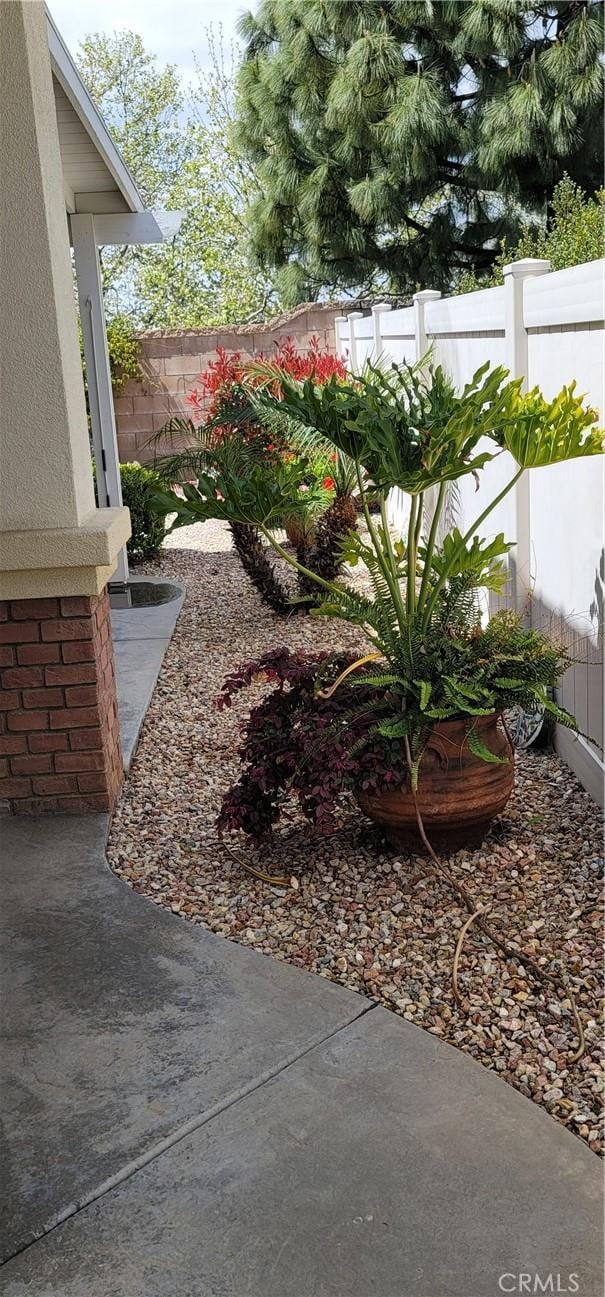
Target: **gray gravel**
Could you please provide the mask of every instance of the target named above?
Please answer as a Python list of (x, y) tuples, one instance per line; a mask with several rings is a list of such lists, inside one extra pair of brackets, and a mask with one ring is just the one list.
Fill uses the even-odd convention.
[(452, 995), (451, 972), (457, 936), (466, 915), (444, 882), (429, 872), (426, 858), (398, 856), (356, 810), (343, 816), (341, 831), (330, 839), (311, 838), (308, 825), (294, 817), (267, 848), (230, 838), (238, 856), (266, 871), (294, 876), (288, 891), (262, 884), (240, 868), (216, 837), (214, 822), (223, 793), (237, 773), (238, 726), (262, 686), (239, 697), (230, 711), (218, 714), (213, 705), (224, 676), (235, 664), (283, 643), (293, 648), (353, 647), (360, 642), (354, 632), (330, 620), (321, 622), (297, 616), (285, 621), (263, 608), (242, 573), (223, 524), (207, 524), (175, 533), (150, 571), (185, 584), (188, 595), (150, 707), (134, 762), (113, 822), (109, 846), (110, 865), (136, 891), (215, 932), (362, 992), (478, 1059), (566, 1125), (597, 1153), (604, 1147), (600, 1121), (602, 1017), (601, 813), (554, 753), (535, 753), (519, 758), (515, 791), (504, 815), (480, 849), (450, 856), (449, 866), (481, 902), (493, 903), (493, 922), (547, 969), (555, 959), (563, 963), (585, 1028), (586, 1052), (577, 1064), (571, 1061), (578, 1040), (565, 991), (543, 993), (515, 961), (507, 962), (474, 928), (467, 934), (458, 978), (466, 1007), (458, 1009)]

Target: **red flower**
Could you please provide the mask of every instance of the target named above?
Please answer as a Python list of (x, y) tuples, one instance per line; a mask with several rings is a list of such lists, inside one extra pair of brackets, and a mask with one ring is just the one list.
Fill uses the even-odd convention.
[(335, 487), (335, 482), (333, 478), (329, 476), (324, 478), (323, 483), (324, 488), (328, 490), (333, 490)]

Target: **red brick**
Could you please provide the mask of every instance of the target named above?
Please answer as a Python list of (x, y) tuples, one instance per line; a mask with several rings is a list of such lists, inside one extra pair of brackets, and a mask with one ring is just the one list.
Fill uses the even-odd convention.
[(4, 690), (0, 690), (0, 710), (5, 711), (12, 711), (20, 705), (20, 697), (18, 693), (14, 691)]
[(37, 815), (41, 813), (58, 813), (61, 809), (59, 799), (48, 797), (41, 797), (37, 798), (28, 798), (18, 801), (16, 808), (21, 815), (26, 814)]
[(27, 740), (25, 736), (17, 735), (8, 735), (4, 736), (0, 736), (0, 754), (5, 755), (10, 755), (24, 753), (27, 751)]
[(71, 733), (69, 737), (70, 746), (73, 751), (86, 750), (101, 750), (104, 745), (104, 740), (100, 725), (93, 728), (78, 730)]
[(55, 597), (15, 601), (11, 601), (10, 609), (12, 620), (44, 619), (58, 616), (58, 601)]
[(67, 688), (65, 692), (65, 699), (67, 707), (76, 707), (96, 705), (98, 698), (96, 685), (90, 684)]
[(63, 617), (84, 616), (90, 616), (94, 606), (93, 599), (89, 596), (70, 596), (61, 598), (60, 603), (61, 614)]
[(11, 769), (13, 775), (30, 775), (47, 773), (52, 771), (53, 767), (53, 759), (52, 755), (39, 754), (41, 755), (28, 754), (15, 756), (11, 757)]
[(62, 775), (51, 775), (39, 778), (34, 778), (32, 782), (33, 791), (35, 795), (45, 795), (56, 796), (78, 791), (78, 781), (76, 776)]
[(24, 778), (17, 778), (9, 777), (4, 779), (0, 780), (0, 797), (12, 799), (31, 796), (31, 780)]
[(71, 665), (49, 665), (46, 669), (44, 682), (48, 685), (77, 685), (93, 683), (98, 678), (94, 663), (76, 663)]
[(8, 601), (0, 601), (0, 622), (4, 622), (8, 620)]
[(87, 774), (82, 774), (78, 775), (78, 787), (81, 792), (87, 792), (91, 793), (107, 791), (107, 781), (105, 773), (91, 773)]
[(25, 686), (41, 686), (44, 682), (43, 671), (41, 667), (31, 666), (27, 667), (26, 666), (5, 668), (1, 674), (1, 679), (3, 688), (19, 688)]
[(76, 773), (104, 770), (104, 759), (102, 751), (84, 751), (80, 752), (73, 752), (57, 753), (55, 760), (55, 768), (57, 772)]
[(8, 717), (8, 729), (12, 731), (28, 732), (32, 731), (48, 729), (48, 711), (24, 711), (9, 712)]
[(58, 798), (58, 808), (61, 812), (79, 814), (95, 811), (100, 812), (106, 812), (111, 809), (112, 799), (109, 792), (93, 794), (80, 794), (71, 798), (63, 797)]
[(41, 626), (42, 638), (45, 642), (84, 640), (90, 639), (93, 633), (92, 620), (72, 619), (53, 620), (42, 622)]
[(94, 661), (95, 657), (95, 645), (94, 641), (88, 640), (89, 641), (64, 642), (61, 647), (62, 659), (64, 663), (73, 663), (85, 661)]
[(6, 623), (0, 626), (0, 644), (22, 644), (28, 642), (38, 641), (40, 637), (38, 622), (21, 622), (19, 623)]
[(41, 664), (56, 662), (60, 661), (60, 646), (57, 644), (52, 644), (33, 643), (17, 646), (17, 659), (20, 665)]
[(34, 753), (51, 752), (60, 752), (68, 750), (69, 739), (67, 734), (61, 733), (40, 733), (29, 735), (27, 742), (30, 751)]
[(96, 707), (82, 707), (80, 708), (63, 708), (59, 710), (55, 710), (50, 713), (50, 726), (51, 730), (68, 729), (92, 726), (100, 723), (99, 714)]
[(10, 667), (14, 661), (14, 649), (9, 646), (0, 647), (0, 667)]
[(23, 704), (25, 708), (44, 707), (55, 707), (63, 705), (63, 694), (61, 688), (37, 688), (23, 690)]
[(9, 762), (7, 758), (0, 758), (0, 779), (8, 776), (10, 772)]

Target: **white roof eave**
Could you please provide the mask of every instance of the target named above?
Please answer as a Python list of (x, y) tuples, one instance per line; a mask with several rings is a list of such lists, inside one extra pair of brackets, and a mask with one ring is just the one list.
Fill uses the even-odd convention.
[(131, 213), (144, 212), (144, 203), (131, 174), (82, 80), (67, 48), (47, 8), (48, 41), (52, 70), (93, 144), (112, 176)]

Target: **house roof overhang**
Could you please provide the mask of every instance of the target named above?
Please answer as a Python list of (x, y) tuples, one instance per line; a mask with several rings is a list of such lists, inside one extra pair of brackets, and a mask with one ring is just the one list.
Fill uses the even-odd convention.
[(61, 157), (66, 208), (69, 215), (95, 215), (95, 235), (100, 246), (107, 244), (160, 243), (171, 239), (179, 230), (183, 213), (176, 211), (147, 211), (135, 181), (89, 93), (47, 7), (47, 29)]
[(144, 211), (144, 203), (130, 172), (81, 78), (61, 35), (47, 8), (47, 30), (64, 181), (65, 198), (68, 213), (140, 213)]

